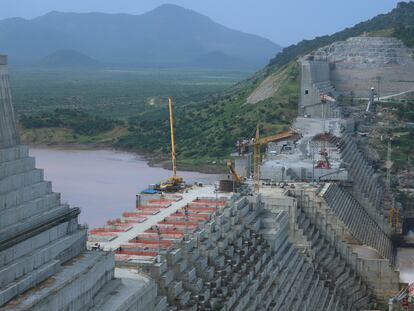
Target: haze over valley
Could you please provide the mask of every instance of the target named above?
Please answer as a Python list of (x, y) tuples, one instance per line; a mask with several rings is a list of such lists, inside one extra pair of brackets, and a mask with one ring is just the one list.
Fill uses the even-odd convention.
[[(10, 63), (27, 65), (44, 64), (65, 67), (72, 66), (76, 60), (85, 65), (97, 63), (108, 66), (163, 67), (195, 67), (225, 69), (257, 69), (266, 64), (271, 57), (281, 50), (280, 46), (265, 38), (230, 29), (215, 22), (208, 17), (176, 5), (166, 4), (142, 15), (91, 13), (64, 13), (55, 11), (33, 19), (11, 18), (0, 21), (0, 44), (3, 52), (12, 55)], [(63, 53), (69, 50), (73, 53)]]
[(414, 1), (330, 0), (191, 1), (135, 0), (1, 0), (0, 23), (0, 310), (27, 311), (210, 311), (214, 310), (263, 311), (391, 311), (414, 310), (414, 42)]

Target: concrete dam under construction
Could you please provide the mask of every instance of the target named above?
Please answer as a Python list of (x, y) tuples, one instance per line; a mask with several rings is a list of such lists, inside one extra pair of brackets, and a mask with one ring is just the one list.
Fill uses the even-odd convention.
[[(28, 156), (28, 148), (20, 144), (12, 104), (6, 56), (0, 58), (0, 310), (106, 310), (110, 311), (133, 310), (313, 310), (385, 310), (390, 300), (407, 284), (402, 284), (394, 236), (402, 233), (399, 216), (389, 212), (393, 197), (381, 172), (373, 167), (361, 147), (365, 140), (356, 134), (356, 120), (351, 117), (345, 118), (336, 100), (338, 92), (330, 79), (329, 60), (320, 52), (300, 59), (302, 73), (299, 115), (293, 125), (294, 135), (268, 143), (264, 160), (254, 164), (254, 177), (251, 172), (253, 154), (248, 150), (233, 153), (234, 171), (245, 182), (230, 189), (220, 189), (215, 185), (194, 184), (179, 192), (145, 191), (138, 194), (134, 211), (126, 212), (101, 227), (89, 230), (78, 223), (79, 210), (62, 203), (59, 194), (52, 192), (51, 183), (43, 180), (43, 171), (35, 168), (35, 159)], [(406, 67), (403, 52), (392, 62)], [(335, 76), (341, 78), (340, 65), (336, 66)], [(363, 53), (352, 65), (365, 61)], [(399, 45), (391, 42), (393, 50)]]

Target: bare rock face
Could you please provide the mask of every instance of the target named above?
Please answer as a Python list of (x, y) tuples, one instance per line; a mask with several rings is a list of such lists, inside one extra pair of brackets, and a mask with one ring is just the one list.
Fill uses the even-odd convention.
[(330, 67), (331, 82), (338, 92), (347, 95), (351, 93), (358, 97), (368, 97), (370, 88), (375, 87), (381, 96), (392, 96), (396, 94), (408, 92), (414, 90), (414, 67), (413, 50), (407, 47), (399, 40), (395, 38), (381, 37), (354, 37), (344, 41), (339, 41), (315, 51), (312, 56), (315, 60), (326, 61), (329, 63)]
[(413, 55), (413, 51), (405, 46), (401, 41), (395, 38), (377, 37), (354, 37), (344, 41), (336, 42), (330, 45), (317, 50), (314, 55), (316, 60), (326, 60), (330, 63), (335, 64), (344, 68), (364, 68), (381, 67), (393, 65), (414, 65)]
[(288, 77), (288, 68), (279, 73), (271, 75), (261, 82), (259, 86), (253, 91), (247, 99), (247, 103), (252, 104), (256, 104), (273, 96), (279, 89), (282, 84)]

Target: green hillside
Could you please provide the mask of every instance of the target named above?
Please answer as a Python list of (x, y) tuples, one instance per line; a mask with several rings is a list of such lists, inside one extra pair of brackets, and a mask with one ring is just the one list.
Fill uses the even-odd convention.
[[(198, 165), (215, 162), (219, 162), (227, 157), (237, 139), (245, 138), (252, 134), (257, 124), (261, 125), (263, 134), (271, 134), (289, 127), (297, 112), (299, 81), (299, 68), (297, 62), (297, 58), (316, 49), (340, 40), (345, 40), (350, 37), (362, 35), (379, 35), (394, 36), (401, 39), (409, 46), (413, 46), (414, 12), (414, 2), (408, 3), (399, 3), (397, 7), (388, 14), (383, 14), (332, 35), (319, 37), (312, 40), (305, 40), (286, 48), (272, 59), (266, 67), (256, 73), (250, 78), (220, 93), (212, 95), (206, 100), (194, 100), (189, 103), (178, 99), (174, 109), (178, 159), (181, 164)], [(127, 123), (128, 132), (117, 140), (114, 145), (119, 148), (133, 150), (150, 154), (154, 161), (168, 159), (169, 153), (169, 136), (167, 99), (160, 98), (160, 102), (165, 102), (165, 106), (160, 105), (157, 109), (145, 110), (130, 117)]]
[[(267, 131), (274, 132), (288, 127), (290, 122), (295, 116), (297, 100), (298, 74), (298, 66), (293, 63), (280, 69), (287, 71), (287, 77), (282, 80), (279, 88), (272, 97), (257, 104), (250, 104), (246, 102), (247, 98), (267, 76), (263, 71), (259, 72), (253, 77), (239, 84), (218, 96), (212, 96), (209, 102), (179, 105), (175, 110), (175, 127), (178, 155), (180, 160), (194, 158), (207, 161), (221, 159), (227, 156), (238, 138), (247, 137), (254, 129), (259, 120), (265, 126)], [(162, 154), (167, 154), (169, 149), (169, 126), (166, 106), (164, 111), (159, 114), (154, 112), (146, 113), (130, 118), (130, 134), (118, 140), (117, 147), (150, 152), (156, 151)], [(272, 76), (277, 76), (277, 70)]]
[(414, 1), (408, 2), (400, 2), (395, 9), (388, 13), (379, 15), (367, 21), (359, 23), (352, 27), (336, 33), (335, 34), (318, 37), (312, 40), (304, 40), (295, 45), (284, 48), (282, 52), (275, 56), (270, 62), (268, 66), (268, 70), (282, 66), (290, 62), (300, 56), (308, 54), (312, 51), (337, 41), (342, 41), (352, 37), (359, 36), (367, 33), (371, 33), (374, 35), (385, 35), (380, 31), (388, 30), (387, 34), (401, 39), (406, 45), (411, 47), (414, 46), (414, 41), (413, 37), (414, 31)]
[[(286, 48), (270, 61), (269, 65), (248, 79), (218, 95), (212, 96), (208, 102), (180, 106), (176, 112), (176, 129), (179, 158), (183, 159), (194, 158), (203, 159), (207, 161), (226, 157), (237, 139), (250, 135), (257, 124), (261, 124), (264, 133), (270, 134), (288, 127), (296, 115), (298, 98), (299, 76), (299, 69), (297, 63), (297, 58), (319, 48), (337, 41), (368, 33), (395, 36), (402, 39), (408, 46), (413, 38), (410, 33), (414, 24), (414, 2), (398, 4), (397, 8), (387, 14), (380, 15), (368, 21), (361, 23), (329, 36), (318, 37), (312, 40), (306, 40)], [(164, 154), (168, 154), (168, 120), (166, 111), (160, 115), (148, 114), (144, 113), (130, 120), (130, 134), (119, 140), (116, 146), (141, 150), (148, 152), (158, 151)], [(275, 91), (267, 98), (254, 104), (247, 103), (249, 96), (262, 86), (267, 80), (276, 77), (272, 82)]]

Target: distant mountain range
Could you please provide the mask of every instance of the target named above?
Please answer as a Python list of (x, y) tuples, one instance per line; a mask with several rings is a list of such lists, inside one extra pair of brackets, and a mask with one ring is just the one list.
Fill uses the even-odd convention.
[(59, 50), (52, 53), (41, 60), (36, 65), (42, 65), (48, 67), (55, 67), (88, 68), (95, 68), (103, 66), (99, 62), (86, 55), (81, 53), (74, 50)]
[[(388, 13), (380, 15), (333, 34), (302, 41), (286, 48), (271, 60), (269, 64), (244, 81), (238, 83), (220, 94), (212, 96), (202, 104), (194, 103), (177, 107), (175, 113), (175, 122), (177, 137), (177, 147), (180, 151), (181, 156), (187, 152), (193, 158), (219, 157), (226, 158), (231, 151), (236, 141), (242, 137), (249, 137), (259, 123), (266, 134), (275, 133), (289, 128), (292, 120), (297, 116), (297, 109), (300, 81), (300, 69), (298, 63), (298, 58), (327, 45), (360, 35), (397, 37), (406, 45), (414, 49), (414, 1), (399, 3), (395, 9)], [(158, 137), (162, 137), (164, 129), (159, 125), (167, 122), (164, 115), (160, 115), (158, 120), (154, 119), (142, 126), (137, 122), (153, 116), (144, 112), (135, 124), (135, 129), (126, 136), (119, 140), (117, 147), (124, 148), (133, 145), (135, 149), (153, 152), (160, 148)], [(404, 111), (405, 116), (409, 115), (410, 111)], [(408, 159), (406, 155), (400, 159)], [(186, 133), (182, 137), (179, 133)]]
[(74, 51), (68, 57), (73, 59), (73, 53), (81, 54), (95, 62), (107, 65), (166, 66), (193, 66), (246, 67), (257, 68), (267, 63), (269, 59), (281, 50), (280, 46), (265, 38), (233, 30), (216, 23), (209, 18), (196, 12), (175, 5), (165, 4), (147, 13), (139, 15), (92, 13), (70, 13), (52, 12), (40, 17), (29, 20), (18, 18), (11, 18), (0, 21), (0, 53), (10, 54), (11, 62), (25, 64), (38, 63), (58, 52), (60, 59), (63, 55), (60, 51)]

